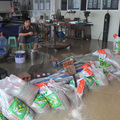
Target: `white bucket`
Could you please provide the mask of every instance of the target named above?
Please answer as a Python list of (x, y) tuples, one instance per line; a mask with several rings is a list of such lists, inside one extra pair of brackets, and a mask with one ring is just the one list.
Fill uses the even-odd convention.
[(15, 54), (15, 62), (20, 64), (25, 62), (25, 51), (16, 51)]

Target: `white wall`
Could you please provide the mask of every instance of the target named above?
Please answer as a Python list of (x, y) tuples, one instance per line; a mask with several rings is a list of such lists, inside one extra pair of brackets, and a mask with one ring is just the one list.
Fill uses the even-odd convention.
[[(101, 31), (103, 34), (104, 21), (104, 17), (106, 13), (106, 11), (100, 11), (102, 12), (97, 11), (99, 12), (92, 12), (90, 16), (90, 21), (94, 24), (91, 30), (92, 34), (92, 39), (97, 39)], [(118, 33), (119, 25), (119, 12), (111, 11), (109, 12), (110, 16), (110, 21), (109, 30), (108, 39), (109, 41), (113, 41), (114, 40), (113, 35), (115, 33), (119, 34)], [(102, 39), (102, 35), (101, 38), (99, 39)]]
[[(88, 21), (93, 23), (93, 26), (91, 28), (91, 33), (92, 39), (98, 39), (98, 37), (101, 32), (103, 33), (104, 19), (104, 17), (107, 12), (108, 11), (102, 10), (97, 11), (92, 10), (88, 19)], [(115, 33), (119, 34), (118, 33), (119, 25), (119, 20), (120, 12), (116, 10), (111, 10), (110, 12), (109, 10), (110, 17), (110, 21), (109, 32), (108, 39), (109, 41), (113, 41), (114, 40), (113, 35)], [(55, 13), (55, 12), (58, 8), (59, 10), (61, 6), (60, 1), (62, 0), (51, 0), (51, 9), (50, 11), (28, 11), (30, 12), (30, 16), (32, 16), (32, 13), (35, 12), (37, 15), (37, 13), (41, 13), (42, 14), (43, 12), (47, 14), (46, 15), (50, 18), (51, 18), (51, 14)], [(80, 19), (85, 19), (84, 14), (84, 12), (82, 11), (77, 11), (75, 14), (71, 13), (70, 14), (66, 13), (68, 11), (61, 11), (61, 14), (64, 15), (65, 18), (71, 18), (72, 20), (76, 17), (80, 17)], [(100, 40), (102, 40), (102, 36), (101, 34)], [(36, 18), (39, 18), (39, 16), (36, 16)]]
[[(88, 16), (88, 21), (93, 23), (93, 26), (91, 28), (91, 33), (92, 39), (98, 39), (98, 35), (99, 36), (101, 32), (103, 33), (104, 21), (104, 17), (107, 12), (108, 11), (91, 11), (89, 18)], [(113, 35), (115, 33), (119, 34), (118, 33), (119, 25), (119, 11), (109, 11), (110, 17), (110, 21), (109, 32), (108, 39), (109, 41), (113, 41), (114, 40)], [(80, 19), (85, 19), (84, 14), (84, 12), (77, 11), (75, 14), (71, 13), (69, 14), (65, 12), (67, 11), (63, 11), (61, 12), (63, 16), (64, 14), (66, 18), (71, 18), (72, 20), (76, 17), (80, 17)], [(104, 34), (102, 34), (100, 38), (101, 41), (103, 36), (103, 35)]]

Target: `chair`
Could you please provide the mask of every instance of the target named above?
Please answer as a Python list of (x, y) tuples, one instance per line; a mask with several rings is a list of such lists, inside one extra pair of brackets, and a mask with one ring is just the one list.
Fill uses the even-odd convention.
[[(8, 40), (8, 44), (12, 47), (18, 48), (17, 47), (17, 42), (16, 37), (12, 36), (14, 37), (9, 37)], [(11, 40), (14, 40), (14, 44), (11, 44)]]

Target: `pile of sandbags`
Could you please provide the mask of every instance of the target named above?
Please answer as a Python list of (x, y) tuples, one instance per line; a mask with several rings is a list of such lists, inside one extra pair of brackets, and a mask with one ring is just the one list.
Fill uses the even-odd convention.
[[(110, 50), (106, 49), (104, 50), (100, 49), (93, 53), (91, 56), (98, 56), (98, 60), (91, 59), (94, 61), (89, 60), (84, 63), (77, 62), (75, 63), (75, 67), (77, 72), (75, 76), (77, 81), (77, 87), (75, 87), (75, 82), (73, 78), (73, 76), (67, 76), (65, 75), (65, 71), (64, 69), (46, 78), (42, 78), (42, 82), (41, 83), (41, 79), (38, 79), (36, 84), (32, 85), (35, 81), (30, 83), (24, 81), (17, 77), (13, 75), (10, 75), (10, 77), (6, 77), (5, 79), (0, 81), (0, 111), (1, 111), (0, 115), (5, 119), (18, 120), (22, 119), (23, 120), (38, 120), (42, 112), (43, 113), (47, 112), (51, 109), (58, 110), (72, 110), (80, 107), (82, 103), (83, 105), (82, 98), (85, 88), (92, 89), (96, 88), (98, 86), (105, 86), (109, 85), (110, 80), (114, 80), (112, 79), (116, 78), (120, 79), (115, 75), (120, 72), (120, 64), (119, 60), (120, 56), (115, 56)], [(43, 81), (47, 81), (48, 82), (43, 82)]]
[(42, 95), (38, 94), (38, 92), (39, 88), (25, 81), (24, 81), (17, 77), (13, 75), (10, 75), (10, 77), (6, 77), (6, 78), (0, 81), (0, 109), (2, 113), (7, 119), (16, 120), (37, 120), (36, 117), (38, 114), (46, 112), (50, 109), (50, 104), (49, 106), (48, 102)]

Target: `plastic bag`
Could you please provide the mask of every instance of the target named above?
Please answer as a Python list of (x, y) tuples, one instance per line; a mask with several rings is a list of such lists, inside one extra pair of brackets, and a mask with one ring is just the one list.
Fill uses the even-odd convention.
[(93, 73), (99, 84), (100, 85), (105, 86), (109, 84), (107, 79), (104, 73), (103, 74), (103, 69), (97, 68), (93, 70)]
[(94, 62), (96, 67), (101, 68), (109, 72), (116, 72), (118, 70), (114, 68), (113, 65), (108, 62), (104, 61), (96, 61)]
[[(92, 70), (91, 72), (92, 68), (89, 67), (91, 66), (85, 65), (81, 68), (83, 68), (83, 70), (80, 74), (80, 77), (81, 79), (84, 78), (86, 82), (90, 89), (95, 87), (97, 83), (98, 84), (99, 84), (97, 80), (93, 75), (93, 74)], [(89, 68), (89, 69), (88, 70), (88, 68)], [(91, 69), (91, 70), (90, 70), (90, 69)]]
[(22, 102), (16, 98), (15, 97), (11, 97), (11, 96), (6, 94), (3, 90), (0, 89), (0, 94), (1, 108), (2, 113), (7, 119), (12, 120), (34, 120), (34, 115), (33, 111), (29, 108)]
[(103, 70), (103, 72), (109, 81), (113, 80), (115, 77), (116, 76), (111, 73), (105, 70)]
[[(80, 97), (82, 97), (85, 84), (85, 79), (78, 79), (77, 81), (77, 85), (76, 92)], [(69, 86), (70, 86), (75, 89), (75, 84), (74, 80), (71, 80), (69, 84)]]
[[(70, 103), (71, 108), (74, 109), (80, 107), (80, 106), (82, 102), (82, 98), (81, 100), (82, 97), (85, 84), (85, 80), (84, 79), (81, 79), (77, 80), (77, 86), (79, 87), (75, 88), (75, 84), (74, 80), (71, 80), (70, 84), (68, 84), (60, 85), (54, 82), (55, 81), (50, 81), (52, 85), (53, 86), (55, 86), (53, 87), (60, 91), (63, 91), (67, 97)], [(72, 88), (70, 85), (72, 85), (73, 84)]]
[(106, 61), (110, 62), (110, 63), (118, 69), (120, 69), (120, 56), (118, 55), (119, 56), (114, 56), (114, 55), (110, 58), (106, 58)]
[(43, 95), (47, 100), (52, 108), (59, 110), (66, 109), (71, 109), (69, 108), (70, 106), (69, 101), (68, 100), (64, 93), (59, 89), (58, 90), (58, 86), (56, 86), (56, 84), (47, 83), (49, 84), (45, 83), (41, 83), (38, 85), (40, 88), (40, 89), (39, 93)]
[(77, 90), (78, 91), (76, 91), (79, 96), (82, 97), (85, 85), (85, 79), (81, 79), (77, 80), (78, 85)]
[(12, 96), (14, 96), (21, 100), (29, 106), (31, 106), (38, 92), (38, 90), (39, 88), (34, 86), (34, 85), (31, 84), (25, 81), (24, 81), (17, 77), (13, 75), (10, 75), (10, 77), (8, 77), (2, 81), (4, 81), (3, 83), (5, 84), (6, 81), (6, 86), (2, 86), (4, 87), (0, 86), (1, 90), (2, 89), (8, 94)]
[(82, 99), (81, 98), (77, 93), (75, 88), (71, 87), (72, 86), (65, 84), (67, 85), (60, 86), (62, 87), (62, 91), (64, 91), (65, 95), (66, 95), (70, 102), (70, 105), (72, 109), (76, 109), (76, 108), (80, 107), (81, 103), (82, 103)]
[[(113, 52), (110, 50), (109, 49), (102, 49), (102, 50), (104, 50), (106, 54), (106, 57), (111, 58), (113, 54)], [(91, 54), (95, 55), (95, 56), (99, 56), (99, 50), (96, 51)], [(100, 49), (101, 50), (101, 49)]]
[(1, 111), (0, 113), (0, 120), (7, 120), (7, 119), (2, 113)]
[(35, 113), (42, 113), (47, 112), (50, 108), (50, 106), (47, 101), (42, 95), (38, 94), (35, 99), (32, 105), (31, 104), (31, 109), (35, 111)]
[(84, 76), (87, 77), (94, 75), (93, 74), (91, 70), (87, 68), (83, 69), (79, 75), (80, 75), (80, 78), (84, 78)]
[[(107, 78), (107, 80), (111, 80), (110, 81), (114, 79), (114, 75), (110, 72), (116, 72), (116, 69), (110, 64), (106, 62), (100, 61), (102, 62), (98, 61), (94, 61), (96, 62), (90, 61), (90, 64), (93, 69), (95, 71), (94, 69), (100, 68), (101, 67), (103, 70), (103, 72)], [(95, 64), (94, 65), (94, 63), (95, 63)], [(100, 64), (101, 64), (102, 65), (100, 65)], [(97, 68), (96, 67), (97, 65)]]

